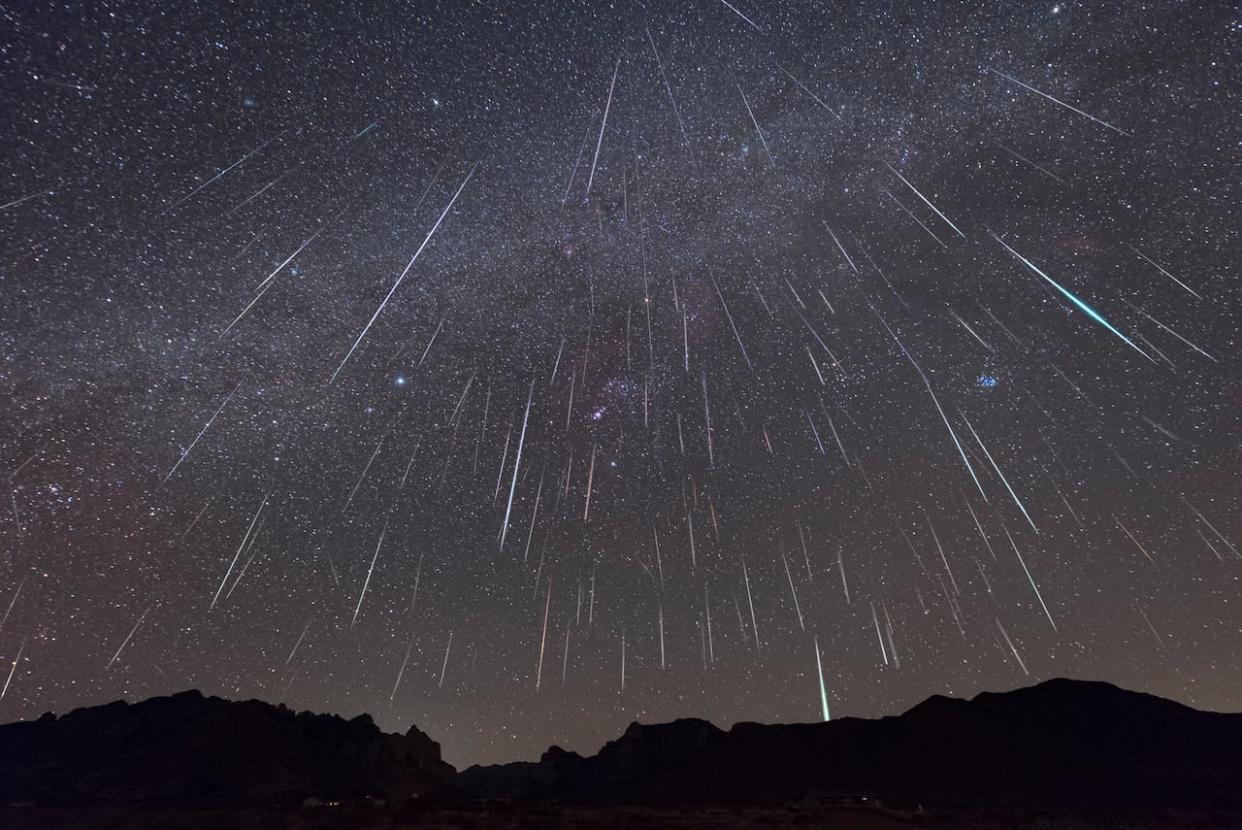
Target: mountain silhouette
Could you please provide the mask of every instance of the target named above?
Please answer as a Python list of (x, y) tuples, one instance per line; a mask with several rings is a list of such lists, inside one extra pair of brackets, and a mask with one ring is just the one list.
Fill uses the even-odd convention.
[(1058, 679), (1010, 692), (978, 694), (972, 701), (933, 696), (902, 715), (874, 720), (847, 718), (827, 723), (779, 725), (741, 723), (726, 732), (701, 719), (646, 726), (635, 723), (591, 758), (552, 747), (539, 762), (468, 768), (457, 779), (465, 791), (480, 797), (641, 804), (707, 804), (776, 803), (816, 796), (839, 798), (869, 796), (904, 805), (1082, 807), (1123, 804), (1144, 807), (1235, 807), (1242, 803), (1242, 715), (1201, 712), (1162, 698), (1123, 690), (1105, 683)]
[(76, 710), (58, 718), (48, 714), (35, 721), (0, 726), (0, 803), (69, 804), (154, 802), (171, 803), (213, 803), (288, 802), (308, 797), (359, 798), (363, 797), (404, 798), (440, 793), (452, 785), (455, 769), (441, 760), (439, 745), (413, 726), (405, 735), (383, 734), (367, 714), (348, 720), (335, 716), (300, 713), (258, 701), (232, 702), (190, 691), (130, 705), (123, 702)]
[(1210, 713), (1103, 683), (1058, 679), (1010, 692), (981, 694), (970, 700), (933, 696), (901, 715), (872, 720), (846, 718), (826, 723), (774, 725), (740, 723), (725, 731), (697, 718), (656, 725), (635, 724), (589, 758), (552, 746), (539, 761), (470, 768), (459, 774), (441, 759), (439, 745), (413, 726), (405, 735), (382, 733), (367, 714), (352, 719), (298, 712), (257, 701), (231, 702), (192, 691), (133, 704), (119, 702), (0, 727), (0, 805), (70, 806), (155, 804), (219, 809), (258, 804), (301, 804), (304, 799), (384, 799), (390, 803), (456, 803), (668, 806), (673, 805), (775, 805), (805, 802), (864, 801), (943, 810), (991, 807), (1076, 810), (1120, 806), (1138, 809), (1242, 809), (1242, 714)]

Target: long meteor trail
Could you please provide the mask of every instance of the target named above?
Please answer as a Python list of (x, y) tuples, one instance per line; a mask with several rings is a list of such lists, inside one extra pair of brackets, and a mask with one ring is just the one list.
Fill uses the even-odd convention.
[(528, 399), (517, 449), (510, 493), (500, 536), (500, 549), (503, 550), (514, 496), (519, 476), (521, 456), (528, 422), (533, 394), (534, 380), (532, 379), (528, 393)]
[(279, 134), (269, 139), (230, 165), (219, 171), (216, 175), (197, 187), (160, 213), (159, 216), (163, 216), (172, 211), (243, 163), (263, 149), (281, 135)]
[(690, 154), (690, 145), (681, 114), (675, 99), (661, 60), (660, 56), (653, 38), (648, 27), (645, 26), (645, 30), (654, 55), (664, 84), (677, 119), (687, 153)]
[(763, 34), (763, 30), (752, 20), (744, 14), (727, 0), (721, 0), (722, 4), (723, 4), (757, 31)]
[(150, 611), (150, 606), (143, 612), (107, 664), (106, 669), (111, 667), (119, 657), (122, 651), (132, 638)]
[(842, 118), (797, 78), (782, 66), (778, 62), (778, 67), (789, 79), (818, 104), (832, 115), (839, 121), (843, 122)]
[(616, 64), (613, 72), (599, 134), (586, 189), (586, 195), (589, 196), (593, 181), (605, 131), (618, 73), (623, 54), (619, 52)]
[(830, 718), (828, 701), (824, 679), (821, 657), (817, 637), (813, 638), (815, 647), (819, 684), (822, 713), (824, 722), (828, 722)]
[(965, 415), (959, 409), (959, 413), (966, 424), (990, 463), (1012, 498), (1034, 531), (1038, 533), (1038, 529), (1021, 501), (1013, 489), (977, 433)]
[(1131, 136), (1132, 134), (1048, 94), (1012, 76), (994, 69), (987, 67), (987, 71), (1018, 85), (1027, 90), (1043, 97), (1064, 108), (1069, 110), (1122, 135)]
[(906, 184), (909, 189), (913, 192), (942, 219), (962, 238), (966, 238), (965, 234), (942, 212), (928, 199), (907, 179), (895, 168), (890, 164), (886, 162), (886, 166), (899, 178)]
[(478, 166), (477, 162), (471, 168), (469, 172), (426, 236), (422, 243), (412, 257), (349, 350), (330, 378), (329, 383), (333, 383), (364, 338), (416, 261), (424, 250), (470, 180)]
[(1037, 266), (998, 237), (995, 233), (990, 233), (993, 238), (1015, 257), (1051, 285), (1063, 296), (1095, 322), (1102, 326), (1144, 357), (1154, 363), (1154, 359), (1118, 330), (1093, 308), (1038, 268)]
[(266, 505), (270, 495), (270, 489), (265, 495), (250, 524), (221, 583), (214, 596), (209, 608), (213, 608), (218, 601), (219, 597), (223, 590), (245, 547), (253, 532), (257, 522)]
[(739, 83), (737, 87), (743, 101), (748, 114), (754, 126), (769, 161), (770, 165), (774, 165), (769, 146), (745, 95), (744, 91)]
[(189, 446), (184, 450), (179, 458), (164, 478), (161, 484), (166, 483), (173, 475), (189, 455), (199, 441), (211, 426), (241, 386), (241, 380), (238, 383), (222, 402), (217, 409), (204, 425)]
[(351, 629), (356, 622), (364, 599), (369, 586), (376, 562), (386, 534), (389, 522), (387, 518), (383, 527), (369, 568), (351, 622)]
[(988, 501), (986, 494), (958, 438), (942, 408), (927, 377), (900, 340), (876, 309), (872, 305), (871, 309), (889, 334), (897, 344), (907, 359), (916, 370), (922, 380), (956, 447), (962, 460), (978, 489), (985, 503)]
[(221, 333), (220, 337), (223, 338), (244, 317), (264, 295), (274, 283), (275, 277), (323, 231), (322, 227), (301, 244), (294, 252), (275, 268), (261, 284), (257, 293), (251, 301)]

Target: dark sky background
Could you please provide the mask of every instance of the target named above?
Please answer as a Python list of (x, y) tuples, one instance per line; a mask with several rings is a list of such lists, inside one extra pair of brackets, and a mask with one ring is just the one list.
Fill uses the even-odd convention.
[(1059, 675), (1098, 678), (1213, 709), (1242, 709), (1239, 288), (1240, 12), (1229, 4), (674, 2), (197, 4), (173, 2), (4, 3), (0, 21), (0, 459), (7, 484), (0, 521), (0, 720), (187, 689), (350, 715), (367, 710), (385, 729), (425, 728), (455, 764), (536, 757), (550, 743), (591, 752), (632, 720), (809, 721), (822, 718), (821, 676), (831, 716), (895, 714), (932, 693), (967, 695)]

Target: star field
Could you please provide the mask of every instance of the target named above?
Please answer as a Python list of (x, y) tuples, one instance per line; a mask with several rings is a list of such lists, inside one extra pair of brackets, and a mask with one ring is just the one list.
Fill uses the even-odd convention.
[(0, 387), (0, 465), (7, 479), (0, 528), (0, 719), (194, 688), (350, 715), (367, 710), (389, 731), (418, 723), (457, 765), (535, 757), (551, 743), (591, 752), (633, 720), (796, 721), (896, 713), (933, 693), (966, 695), (1062, 675), (1102, 679), (1213, 709), (1242, 709), (1240, 433), (1239, 12), (1225, 4), (1023, 4), (638, 2), (203, 4), (175, 2), (32, 3), (0, 7)]

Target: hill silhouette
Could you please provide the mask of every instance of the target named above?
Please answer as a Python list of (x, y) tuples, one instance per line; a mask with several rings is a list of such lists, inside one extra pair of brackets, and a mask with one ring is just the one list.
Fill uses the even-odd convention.
[(464, 790), (477, 796), (600, 803), (683, 804), (777, 803), (819, 795), (834, 798), (868, 795), (905, 805), (1083, 807), (1102, 805), (1213, 808), (1242, 805), (1242, 715), (1202, 712), (1158, 697), (1127, 691), (1105, 683), (1058, 679), (1010, 692), (981, 694), (971, 700), (933, 696), (902, 715), (874, 720), (848, 718), (827, 723), (782, 725), (738, 724), (726, 732), (701, 719), (649, 726), (635, 723), (591, 758), (552, 747), (539, 762), (468, 768), (457, 779)]
[(230, 804), (288, 802), (311, 796), (346, 798), (376, 797), (397, 798), (435, 794), (452, 785), (456, 770), (441, 760), (439, 745), (413, 726), (405, 735), (383, 734), (367, 714), (348, 720), (335, 716), (300, 713), (259, 701), (232, 702), (190, 691), (133, 704), (121, 702), (76, 710), (58, 718), (48, 714), (35, 721), (0, 726), (0, 803), (28, 802), (40, 805), (153, 802)]
[(206, 805), (214, 809), (257, 804), (300, 804), (305, 797), (460, 803), (471, 800), (593, 806), (766, 805), (867, 798), (905, 807), (1083, 809), (1119, 805), (1142, 809), (1242, 809), (1242, 715), (1201, 712), (1174, 702), (1096, 682), (1053, 680), (1031, 687), (964, 700), (933, 696), (900, 716), (869, 720), (847, 718), (827, 723), (774, 725), (743, 723), (726, 730), (693, 718), (655, 725), (634, 724), (591, 757), (551, 747), (540, 761), (470, 768), (459, 774), (440, 758), (439, 745), (413, 726), (405, 735), (385, 734), (365, 715), (352, 719), (298, 712), (257, 701), (231, 702), (192, 691), (133, 704), (119, 702), (0, 727), (0, 804), (87, 807), (94, 805)]

